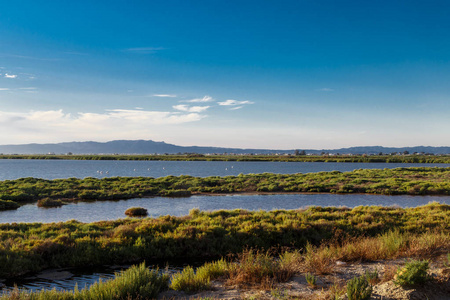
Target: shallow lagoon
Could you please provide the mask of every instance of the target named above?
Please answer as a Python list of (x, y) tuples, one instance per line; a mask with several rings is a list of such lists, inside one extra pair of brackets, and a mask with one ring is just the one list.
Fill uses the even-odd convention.
[(369, 205), (411, 207), (423, 205), (433, 201), (450, 204), (450, 196), (416, 196), (400, 195), (396, 196), (361, 194), (282, 194), (260, 195), (234, 194), (236, 195), (204, 196), (194, 196), (186, 198), (169, 198), (165, 197), (143, 198), (115, 201), (77, 202), (57, 208), (38, 208), (36, 204), (27, 204), (16, 210), (0, 212), (0, 223), (39, 222), (45, 223), (67, 221), (73, 219), (83, 222), (92, 222), (104, 220), (113, 220), (127, 217), (123, 214), (127, 208), (135, 206), (147, 208), (150, 217), (157, 217), (163, 215), (171, 215), (178, 216), (187, 215), (191, 209), (196, 208), (208, 211), (224, 209), (233, 209), (240, 208), (250, 210), (296, 209), (307, 206), (342, 206), (353, 207), (363, 205)]
[(216, 176), (225, 176), (254, 173), (276, 173), (281, 174), (310, 173), (335, 170), (343, 172), (359, 169), (377, 169), (407, 167), (450, 167), (450, 164), (412, 164), (390, 163), (354, 163), (312, 162), (248, 162), (206, 161), (99, 161), (77, 160), (39, 160), (17, 159), (5, 159), (0, 161), (0, 180), (8, 180), (26, 177), (30, 177), (47, 179), (68, 178), (72, 177), (79, 178), (92, 177), (99, 178), (119, 176), (124, 177), (133, 177), (137, 176), (150, 177), (157, 177), (187, 175), (199, 177)]

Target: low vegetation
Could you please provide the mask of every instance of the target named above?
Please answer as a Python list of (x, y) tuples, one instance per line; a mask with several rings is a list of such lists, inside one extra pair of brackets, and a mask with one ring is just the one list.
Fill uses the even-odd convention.
[(53, 199), (46, 197), (47, 198), (39, 199), (37, 202), (37, 206), (40, 207), (59, 207), (65, 204), (64, 202), (59, 199)]
[[(441, 251), (448, 253), (450, 241), (450, 205), (432, 203), (424, 206), (406, 209), (390, 207), (362, 206), (351, 209), (342, 207), (310, 207), (306, 209), (268, 211), (225, 210), (210, 212), (192, 210), (190, 215), (181, 217), (166, 216), (140, 219), (130, 218), (120, 220), (83, 223), (74, 220), (65, 222), (44, 224), (38, 223), (27, 224), (23, 223), (0, 224), (0, 277), (7, 277), (52, 267), (67, 267), (137, 262), (145, 259), (160, 258), (165, 259), (181, 257), (192, 258), (198, 257), (211, 258), (242, 252), (245, 248), (262, 249), (273, 249), (277, 252), (286, 247), (293, 249), (303, 249), (305, 271), (319, 275), (331, 272), (335, 261), (376, 260), (405, 255), (409, 257), (427, 255)], [(283, 261), (295, 260), (294, 254), (283, 259)]]
[(419, 195), (450, 195), (450, 168), (398, 168), (396, 169), (361, 169), (343, 173), (338, 171), (301, 174), (277, 174), (267, 173), (220, 177), (216, 176), (203, 178), (188, 176), (169, 176), (160, 178), (142, 177), (113, 177), (98, 179), (90, 177), (83, 179), (71, 178), (50, 180), (31, 178), (23, 178), (15, 180), (0, 181), (0, 200), (7, 200), (19, 203), (37, 201), (44, 198), (61, 199), (65, 201), (74, 201), (113, 200), (156, 196), (183, 197), (201, 193), (209, 194), (228, 193), (305, 193), (362, 193), (396, 195), (400, 194)]
[(107, 299), (116, 300), (135, 299), (152, 299), (156, 297), (160, 291), (166, 289), (169, 281), (169, 276), (165, 274), (161, 274), (158, 270), (149, 270), (143, 263), (138, 266), (134, 266), (125, 271), (116, 274), (115, 279), (103, 282), (101, 281), (81, 290), (77, 288), (73, 291), (68, 291), (46, 290), (37, 292), (15, 289), (11, 293), (0, 296), (0, 300), (77, 300), (83, 300), (90, 299), (94, 300)]
[[(445, 253), (450, 245), (450, 237), (448, 232), (427, 232), (417, 233), (405, 232), (401, 233), (397, 230), (391, 230), (387, 232), (371, 237), (361, 237), (356, 240), (350, 238), (325, 240), (316, 246), (311, 246), (306, 252), (301, 249), (275, 250), (263, 250), (252, 248), (248, 248), (234, 255), (228, 255), (227, 259), (222, 259), (207, 263), (196, 269), (189, 266), (180, 271), (169, 276), (156, 270), (148, 270), (143, 263), (118, 274), (114, 280), (98, 283), (81, 291), (76, 288), (74, 292), (57, 290), (35, 292), (14, 290), (8, 295), (1, 296), (0, 300), (65, 299), (151, 299), (156, 297), (159, 292), (169, 288), (175, 290), (190, 293), (211, 289), (211, 281), (217, 280), (230, 287), (253, 288), (272, 291), (272, 295), (287, 296), (282, 299), (291, 299), (288, 295), (275, 289), (279, 283), (288, 281), (293, 275), (304, 274), (309, 284), (314, 288), (319, 272), (309, 270), (311, 260), (319, 263), (323, 261), (320, 257), (328, 256), (335, 267), (338, 260), (344, 260), (348, 262), (361, 262), (366, 261), (368, 257), (390, 259), (404, 257), (430, 258)], [(347, 299), (369, 299), (372, 292), (372, 286), (378, 282), (378, 274), (377, 270), (370, 270), (359, 276), (347, 281)], [(412, 260), (399, 270), (399, 274), (411, 274), (406, 277), (414, 280), (414, 284), (420, 283), (416, 278), (427, 278), (426, 271), (428, 267), (428, 261)], [(345, 289), (341, 284), (336, 283), (328, 287), (327, 294), (333, 299), (339, 299), (345, 293)], [(395, 250), (384, 254), (384, 250), (389, 249), (394, 238), (400, 241)], [(353, 255), (347, 258), (343, 253), (348, 252), (351, 247)], [(379, 255), (375, 255), (372, 248), (376, 248)], [(427, 241), (417, 245), (418, 240)], [(408, 279), (408, 285), (412, 282)]]
[(125, 211), (125, 215), (133, 217), (136, 216), (140, 217), (149, 215), (147, 209), (140, 207), (132, 207), (130, 208), (129, 208)]
[(155, 155), (63, 155), (38, 155), (40, 154), (32, 155), (4, 154), (6, 155), (0, 155), (0, 159), (26, 159), (77, 160), (128, 160), (151, 161), (262, 161), (299, 162), (341, 162), (386, 163), (450, 163), (450, 155), (433, 155), (429, 154), (423, 155), (400, 155), (396, 154), (372, 155), (331, 155), (326, 154), (320, 155), (252, 155), (248, 154), (238, 155), (213, 155), (191, 154), (177, 154)]
[(370, 299), (372, 292), (372, 288), (365, 276), (359, 276), (361, 277), (356, 277), (352, 279), (347, 282), (347, 296), (349, 300), (366, 300)]
[(398, 269), (396, 274), (394, 278), (394, 282), (399, 285), (404, 286), (409, 286), (413, 285), (422, 284), (429, 279), (427, 272), (429, 267), (429, 261), (425, 260), (421, 261), (417, 260), (413, 260), (408, 262), (402, 267)]
[(10, 210), (19, 208), (19, 204), (13, 201), (9, 200), (0, 200), (0, 211), (3, 210)]

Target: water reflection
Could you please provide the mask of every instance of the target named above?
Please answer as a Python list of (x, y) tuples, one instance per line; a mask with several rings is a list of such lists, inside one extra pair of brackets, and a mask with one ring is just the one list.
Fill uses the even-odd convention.
[(67, 221), (73, 219), (83, 222), (92, 222), (104, 220), (113, 220), (125, 217), (124, 213), (127, 208), (135, 206), (147, 208), (150, 217), (157, 217), (163, 215), (171, 215), (178, 216), (187, 215), (191, 209), (196, 208), (208, 211), (240, 208), (250, 210), (296, 209), (307, 206), (342, 206), (353, 207), (363, 205), (369, 205), (409, 207), (414, 207), (426, 204), (433, 201), (450, 204), (450, 196), (408, 196), (404, 195), (394, 196), (359, 194), (285, 194), (263, 195), (241, 195), (211, 196), (194, 196), (187, 198), (168, 198), (162, 197), (131, 199), (127, 200), (113, 201), (81, 202), (67, 205), (57, 208), (39, 208), (34, 204), (27, 204), (16, 210), (0, 212), (0, 223), (39, 222), (45, 223)]

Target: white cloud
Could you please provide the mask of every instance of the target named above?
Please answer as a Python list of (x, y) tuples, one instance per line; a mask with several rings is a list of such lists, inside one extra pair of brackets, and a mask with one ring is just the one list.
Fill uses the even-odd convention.
[(17, 78), (17, 75), (9, 74), (7, 73), (3, 76), (6, 78), (11, 78), (12, 79)]
[(177, 105), (173, 106), (174, 109), (187, 112), (192, 112), (199, 113), (207, 110), (210, 106), (194, 106), (190, 107), (187, 105), (180, 104), (182, 105)]
[(19, 142), (19, 139), (25, 142), (38, 141), (48, 141), (50, 136), (54, 141), (69, 140), (98, 140), (105, 139), (110, 140), (120, 138), (149, 138), (157, 132), (175, 125), (199, 121), (206, 116), (196, 112), (172, 112), (158, 111), (115, 109), (111, 109), (101, 113), (81, 112), (74, 114), (66, 113), (62, 110), (32, 111), (19, 113), (0, 111), (0, 130), (3, 141)]
[(243, 106), (238, 106), (230, 108), (230, 110), (237, 110), (243, 108)]
[(315, 91), (330, 92), (334, 91), (334, 89), (330, 88), (320, 88), (322, 89), (318, 89)]
[(174, 98), (178, 96), (171, 94), (153, 94), (154, 97), (158, 97), (169, 98)]
[(0, 88), (0, 91), (4, 91), (11, 90), (9, 88)]
[(249, 101), (245, 100), (247, 101), (230, 100), (227, 100), (223, 102), (218, 102), (219, 105), (224, 106), (238, 106), (248, 104), (254, 104), (254, 102)]
[(190, 100), (186, 100), (182, 102), (196, 103), (200, 103), (209, 102), (213, 101), (213, 98), (209, 96), (208, 97), (207, 95), (202, 98), (198, 98)]
[(34, 87), (25, 87), (21, 88), (18, 89), (22, 90), (35, 90), (38, 88)]

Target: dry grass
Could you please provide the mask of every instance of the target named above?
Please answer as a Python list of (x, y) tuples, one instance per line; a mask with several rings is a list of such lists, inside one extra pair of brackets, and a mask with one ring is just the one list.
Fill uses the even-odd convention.
[(409, 240), (408, 247), (405, 249), (404, 256), (409, 257), (413, 257), (425, 259), (435, 257), (439, 255), (447, 253), (450, 248), (450, 239), (448, 233), (446, 234), (443, 232), (436, 232), (424, 235), (414, 236)]
[(306, 247), (305, 252), (303, 256), (303, 270), (307, 272), (313, 273), (317, 275), (321, 275), (328, 274), (332, 273), (334, 269), (336, 260), (333, 256), (331, 249), (327, 245), (322, 245), (319, 247), (315, 247), (308, 243)]
[(284, 252), (278, 259), (273, 257), (271, 251), (264, 251), (248, 249), (241, 254), (239, 254), (236, 263), (230, 265), (228, 276), (226, 283), (228, 285), (236, 285), (240, 287), (258, 287), (264, 290), (271, 290), (277, 282), (284, 282), (291, 278), (298, 271), (300, 255), (296, 252)]

